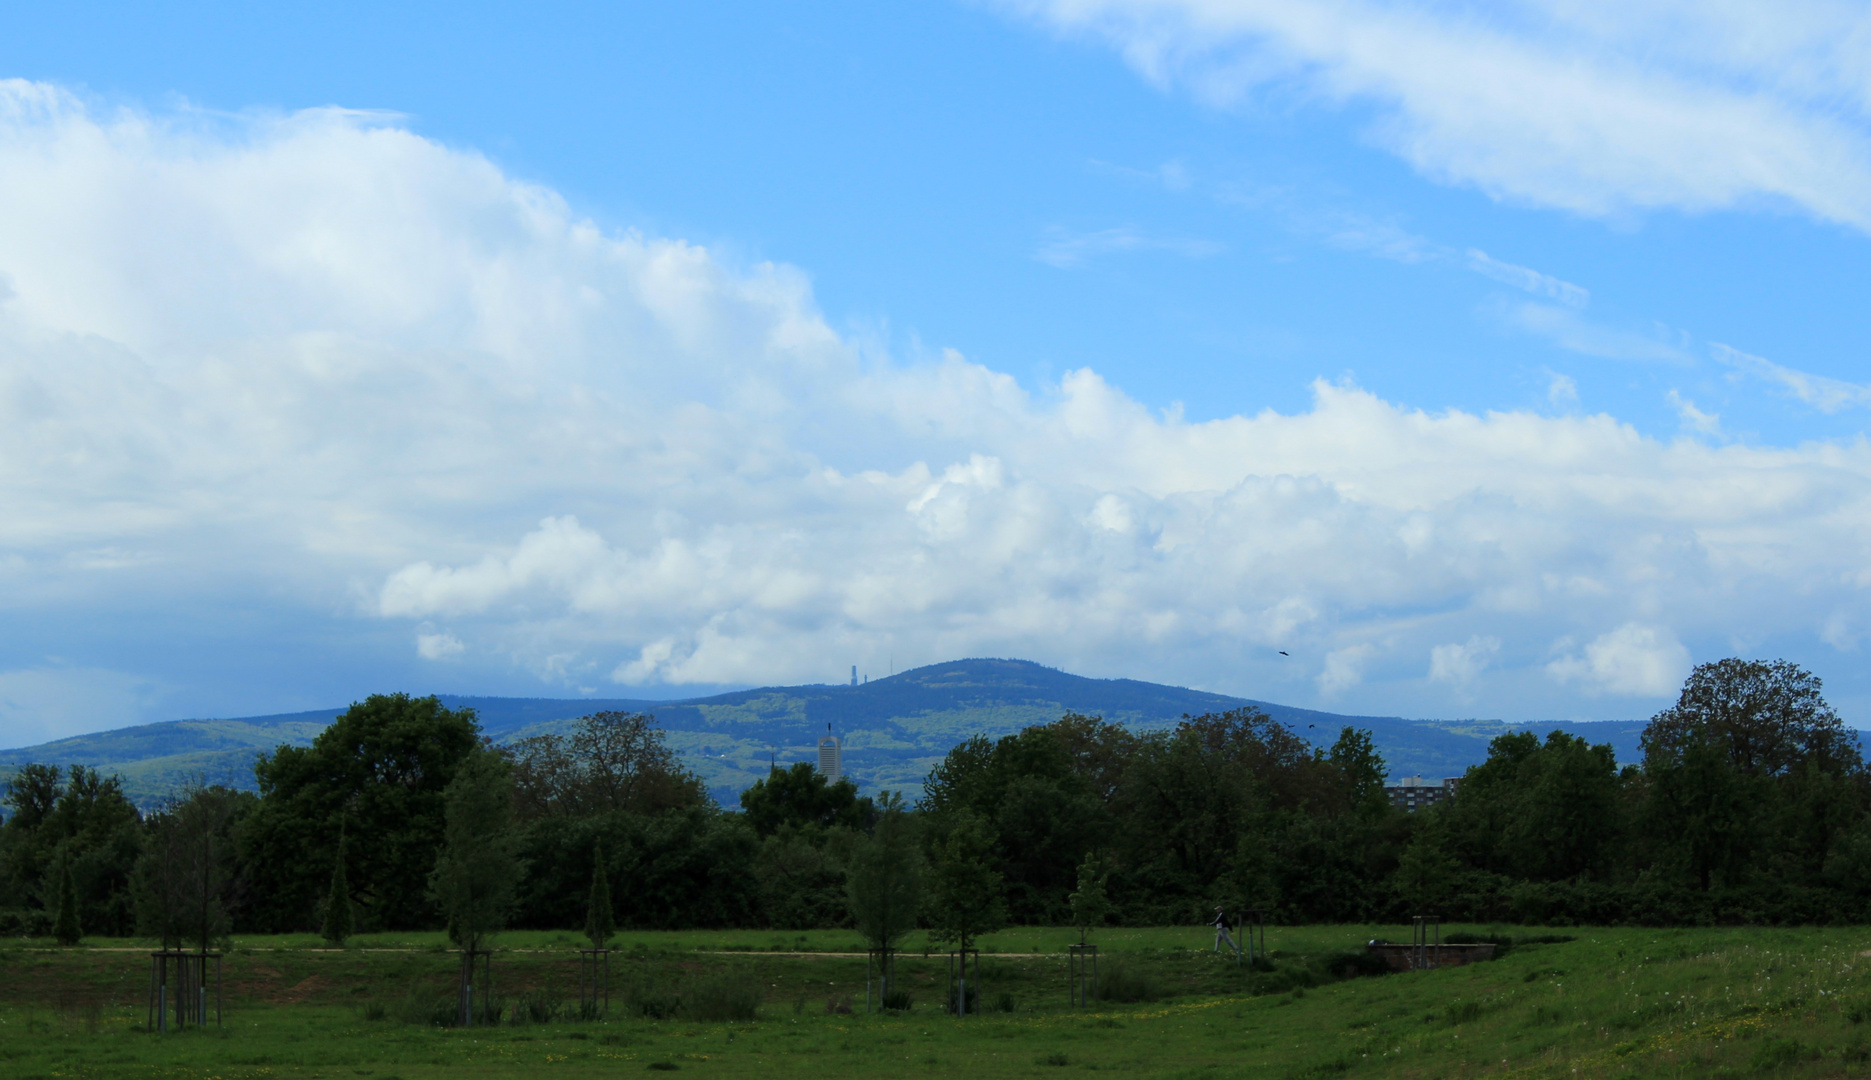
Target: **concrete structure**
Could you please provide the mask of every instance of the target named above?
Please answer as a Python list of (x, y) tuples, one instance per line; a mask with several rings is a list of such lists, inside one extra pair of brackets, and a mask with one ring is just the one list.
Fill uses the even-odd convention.
[(1459, 966), (1493, 959), (1497, 946), (1492, 943), (1468, 944), (1444, 944), (1421, 946), (1373, 941), (1367, 944), (1367, 951), (1382, 960), (1392, 971), (1403, 972), (1425, 968)]
[(1385, 791), (1393, 805), (1408, 812), (1444, 801), (1452, 797), (1462, 781), (1460, 777), (1446, 778), (1438, 784), (1426, 781), (1419, 775), (1400, 778), (1397, 783), (1385, 786)]
[(818, 741), (818, 770), (828, 781), (834, 783), (842, 777), (842, 749), (840, 739), (829, 733)]

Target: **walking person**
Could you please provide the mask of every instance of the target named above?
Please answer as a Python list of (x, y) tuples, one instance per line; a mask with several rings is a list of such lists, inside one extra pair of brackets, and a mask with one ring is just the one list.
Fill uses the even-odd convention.
[(1225, 942), (1238, 959), (1241, 949), (1232, 939), (1228, 920), (1225, 911), (1221, 906), (1217, 906), (1212, 924), (1216, 932), (1214, 951), (1218, 953)]

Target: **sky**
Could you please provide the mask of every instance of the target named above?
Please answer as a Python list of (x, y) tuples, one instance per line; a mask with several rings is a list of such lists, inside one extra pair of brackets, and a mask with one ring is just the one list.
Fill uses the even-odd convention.
[(297, 711), (389, 692), (673, 698), (766, 683), (833, 682), (967, 656), (1017, 656), (1091, 676), (1148, 679), (1342, 713), (1515, 720), (1643, 719), (1668, 704), (1693, 664), (1734, 656), (1789, 659), (1819, 674), (1847, 722), (1871, 727), (1871, 445), (1871, 303), (1871, 15), (1853, 4), (1534, 0), (1487, 4), (1358, 0), (1111, 0), (778, 4), (41, 4), (10, 14), (0, 73), (0, 746), (165, 719)]

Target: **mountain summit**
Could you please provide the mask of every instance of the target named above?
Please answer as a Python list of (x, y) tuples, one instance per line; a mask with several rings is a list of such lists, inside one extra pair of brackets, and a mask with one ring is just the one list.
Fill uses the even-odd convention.
[[(902, 789), (914, 794), (929, 770), (957, 743), (977, 733), (995, 738), (1075, 711), (1146, 730), (1170, 727), (1184, 716), (1248, 706), (1258, 707), (1316, 745), (1329, 745), (1346, 725), (1370, 730), (1393, 775), (1452, 776), (1485, 758), (1488, 739), (1517, 727), (1496, 721), (1441, 721), (1341, 715), (1129, 679), (1092, 679), (1018, 659), (968, 659), (930, 665), (855, 685), (768, 687), (675, 701), (628, 699), (537, 699), (438, 695), (450, 708), (475, 708), (485, 732), (498, 742), (567, 729), (579, 717), (602, 709), (651, 713), (671, 744), (725, 805), (735, 805), (739, 791), (766, 774), (770, 764), (812, 759), (816, 741), (828, 731), (843, 740), (845, 771), (867, 790)], [(145, 805), (169, 793), (189, 775), (251, 789), (253, 759), (280, 744), (305, 745), (344, 709), (333, 708), (292, 714), (149, 724), (0, 752), (0, 772), (28, 762), (89, 765), (122, 775), (130, 796)], [(1614, 745), (1621, 760), (1634, 760), (1641, 723), (1547, 724)]]

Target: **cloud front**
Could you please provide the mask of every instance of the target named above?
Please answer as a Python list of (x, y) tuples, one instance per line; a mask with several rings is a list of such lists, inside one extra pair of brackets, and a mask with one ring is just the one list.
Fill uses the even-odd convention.
[[(806, 273), (780, 264), (739, 265), (700, 245), (600, 226), (480, 156), (417, 136), (391, 117), (334, 110), (215, 119), (97, 109), (52, 86), (0, 85), (0, 199), (15, 226), (0, 232), (0, 566), (14, 615), (59, 609), (99, 620), (179, 599), (178, 634), (247, 606), (364, 629), (398, 628), (411, 665), (504, 671), (535, 693), (667, 684), (811, 681), (974, 655), (1018, 655), (1089, 674), (1152, 678), (1290, 702), (1419, 715), (1460, 705), (1515, 719), (1644, 712), (1669, 693), (1690, 658), (1779, 637), (1855, 648), (1871, 576), (1871, 450), (1861, 441), (1780, 448), (1655, 439), (1610, 416), (1429, 411), (1383, 400), (1349, 380), (1320, 379), (1306, 411), (1248, 413), (1200, 423), (1149, 410), (1088, 368), (1033, 387), (951, 352), (899, 357), (840, 332), (817, 308)], [(1529, 285), (1569, 301), (1571, 286), (1536, 276)]]

